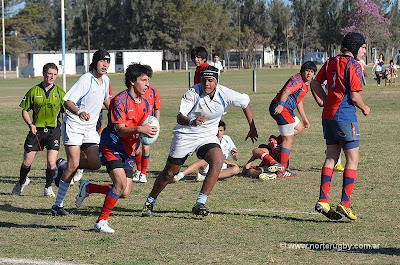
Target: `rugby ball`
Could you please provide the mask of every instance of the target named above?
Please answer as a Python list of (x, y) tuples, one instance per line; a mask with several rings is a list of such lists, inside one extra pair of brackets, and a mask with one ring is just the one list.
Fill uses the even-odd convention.
[(157, 139), (159, 135), (160, 130), (160, 126), (159, 122), (156, 117), (152, 116), (149, 116), (140, 124), (143, 125), (150, 122), (151, 122), (151, 126), (156, 126), (157, 128), (157, 134), (153, 137), (151, 138), (145, 134), (140, 134), (139, 137), (143, 145), (152, 145)]

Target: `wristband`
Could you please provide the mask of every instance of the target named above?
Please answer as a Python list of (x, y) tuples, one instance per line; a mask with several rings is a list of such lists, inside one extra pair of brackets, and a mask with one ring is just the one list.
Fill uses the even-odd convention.
[(27, 127), (32, 128), (30, 127), (34, 124), (32, 123), (31, 123), (27, 125), (29, 126)]
[(84, 111), (78, 110), (75, 114), (78, 116)]
[(278, 105), (284, 106), (285, 105), (285, 101), (279, 100)]
[(190, 120), (189, 121), (189, 126), (193, 126), (192, 127), (196, 126), (196, 119), (198, 118), (194, 118)]

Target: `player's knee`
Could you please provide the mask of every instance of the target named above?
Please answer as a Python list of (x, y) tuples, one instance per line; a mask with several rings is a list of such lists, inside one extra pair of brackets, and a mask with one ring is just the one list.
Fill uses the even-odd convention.
[(240, 172), (240, 168), (236, 165), (232, 167), (232, 175), (238, 175)]

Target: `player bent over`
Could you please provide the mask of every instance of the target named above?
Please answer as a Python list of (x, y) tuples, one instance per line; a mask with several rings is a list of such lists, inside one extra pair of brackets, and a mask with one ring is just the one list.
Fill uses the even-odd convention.
[[(223, 180), (231, 177), (235, 175), (239, 174), (240, 170), (238, 165), (227, 160), (230, 155), (236, 162), (238, 159), (238, 151), (234, 143), (231, 138), (227, 135), (225, 135), (226, 125), (222, 120), (219, 123), (217, 136), (220, 144), (223, 155), (224, 160), (222, 166), (220, 174), (219, 172), (218, 180)], [(190, 165), (183, 171), (174, 176), (172, 180), (173, 183), (177, 182), (182, 179), (187, 175), (199, 170), (197, 174), (196, 181), (200, 182), (204, 181), (206, 175), (209, 169), (209, 166), (205, 160), (201, 159), (196, 161)]]
[[(291, 150), (295, 135), (299, 134), (304, 128), (309, 128), (310, 124), (305, 113), (302, 100), (308, 91), (310, 83), (317, 69), (315, 63), (311, 61), (306, 61), (301, 67), (300, 72), (290, 77), (290, 78), (272, 101), (269, 108), (270, 115), (277, 123), (280, 134), (276, 139), (275, 136), (270, 136), (269, 140), (269, 144), (273, 157), (283, 165), (285, 170), (277, 172), (278, 177), (294, 177), (298, 175), (288, 170), (287, 169)], [(302, 122), (295, 116), (294, 111), (296, 107), (302, 119)]]
[[(48, 63), (43, 66), (43, 81), (29, 90), (20, 104), (23, 119), (29, 127), (29, 132), (26, 138), (24, 146), (25, 151), (23, 161), (20, 170), (20, 179), (16, 183), (12, 191), (12, 195), (21, 195), (24, 188), (30, 183), (30, 179), (27, 177), (34, 159), (38, 151), (42, 151), (46, 146), (47, 152), (46, 185), (45, 183), (44, 196), (49, 197), (56, 197), (51, 186), (53, 179), (57, 174), (56, 161), (60, 146), (61, 126), (59, 119), (60, 113), (65, 111), (63, 98), (65, 94), (63, 89), (54, 84), (58, 73), (58, 67), (53, 63)], [(32, 122), (28, 112), (33, 109)]]
[[(52, 214), (61, 216), (70, 214), (63, 208), (63, 202), (72, 179), (78, 168), (94, 170), (100, 168), (101, 164), (98, 145), (100, 138), (96, 130), (96, 125), (103, 103), (109, 106), (109, 78), (105, 75), (108, 69), (110, 62), (110, 54), (105, 50), (99, 50), (94, 53), (89, 69), (89, 72), (81, 76), (64, 97), (65, 105), (67, 110), (62, 128), (62, 135), (67, 157), (67, 162), (64, 161), (59, 164), (59, 187), (56, 200), (51, 210)], [(85, 152), (85, 157), (80, 157), (81, 150)]]
[(258, 137), (251, 110), (249, 104), (249, 96), (245, 94), (241, 94), (221, 85), (218, 84), (218, 69), (212, 66), (205, 66), (201, 72), (201, 83), (190, 88), (183, 94), (177, 118), (177, 124), (173, 131), (174, 136), (171, 145), (168, 160), (163, 170), (158, 176), (150, 193), (147, 198), (142, 212), (142, 216), (151, 216), (154, 204), (158, 196), (176, 174), (178, 173), (188, 156), (196, 152), (198, 157), (205, 160), (209, 166), (209, 170), (203, 183), (202, 187), (192, 211), (196, 215), (201, 215), (206, 216), (210, 214), (210, 210), (206, 208), (205, 204), (210, 193), (218, 178), (223, 161), (223, 156), (216, 133), (218, 129), (218, 125), (225, 108), (229, 105), (233, 105), (242, 108), (250, 127), (249, 131), (246, 138), (251, 138), (253, 142)]
[[(277, 172), (281, 172), (284, 171), (284, 167), (275, 160), (269, 153), (267, 145), (261, 144), (256, 148), (252, 150), (252, 156), (243, 168), (242, 173), (245, 177), (258, 178), (262, 180), (271, 180), (277, 178)], [(252, 166), (253, 162), (257, 159), (261, 159), (261, 163), (257, 166)]]
[(107, 170), (114, 185), (99, 185), (90, 183), (86, 180), (81, 180), (79, 190), (76, 199), (76, 206), (80, 207), (84, 199), (92, 193), (101, 193), (106, 195), (102, 209), (98, 218), (94, 226), (96, 232), (114, 233), (114, 229), (109, 226), (108, 221), (109, 215), (120, 197), (125, 199), (130, 194), (132, 185), (133, 169), (135, 165), (135, 152), (139, 145), (139, 139), (135, 136), (140, 133), (146, 134), (150, 137), (155, 136), (157, 132), (157, 127), (147, 123), (144, 125), (140, 125), (149, 114), (149, 102), (143, 97), (142, 97), (148, 87), (152, 71), (150, 67), (139, 64), (130, 64), (126, 70), (125, 77), (125, 84), (127, 89), (121, 92), (111, 100), (108, 117), (108, 126), (102, 131), (100, 145), (102, 163), (106, 165)]
[[(364, 37), (358, 33), (351, 32), (346, 34), (342, 42), (341, 54), (335, 57), (329, 58), (322, 67), (312, 83), (311, 87), (314, 98), (319, 105), (323, 106), (322, 121), (324, 137), (326, 141), (326, 158), (321, 173), (321, 182), (319, 199), (315, 206), (315, 210), (323, 214), (330, 219), (341, 219), (341, 214), (352, 220), (358, 219), (350, 207), (351, 198), (354, 182), (356, 177), (359, 159), (359, 152), (360, 138), (356, 113), (356, 107), (360, 109), (364, 115), (368, 115), (371, 109), (363, 103), (360, 93), (362, 90), (362, 69), (355, 59), (361, 59), (366, 52), (366, 43)], [(334, 167), (340, 155), (342, 148), (346, 158), (345, 168), (343, 174), (343, 184), (341, 201), (336, 208), (336, 212), (330, 207), (328, 197), (329, 190)], [(326, 94), (321, 85), (327, 79), (328, 94)]]

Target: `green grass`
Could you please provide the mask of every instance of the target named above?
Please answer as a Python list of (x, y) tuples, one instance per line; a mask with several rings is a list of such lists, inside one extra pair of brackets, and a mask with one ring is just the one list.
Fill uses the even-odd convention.
[[(360, 219), (354, 222), (343, 220), (335, 222), (315, 213), (313, 209), (319, 193), (320, 169), (324, 160), (324, 143), (320, 118), (322, 109), (315, 104), (310, 93), (304, 100), (305, 109), (312, 126), (296, 137), (291, 156), (291, 167), (299, 173), (298, 178), (276, 180), (264, 182), (238, 176), (216, 184), (207, 203), (213, 214), (205, 218), (196, 218), (190, 212), (202, 184), (189, 180), (170, 185), (159, 195), (153, 218), (140, 218), (140, 211), (158, 173), (163, 167), (167, 157), (176, 115), (182, 93), (187, 89), (188, 74), (183, 72), (155, 73), (151, 83), (159, 90), (162, 104), (160, 137), (152, 147), (147, 184), (135, 184), (129, 199), (120, 199), (110, 217), (110, 224), (117, 232), (111, 236), (93, 232), (93, 224), (100, 212), (104, 197), (97, 194), (88, 197), (80, 209), (74, 208), (74, 199), (78, 188), (76, 184), (69, 189), (64, 206), (73, 213), (65, 217), (52, 217), (49, 210), (55, 199), (43, 198), (45, 168), (42, 154), (38, 154), (29, 175), (32, 181), (25, 189), (22, 196), (10, 196), (11, 191), (18, 176), (23, 153), (23, 144), (28, 130), (21, 117), (20, 101), (28, 89), (42, 80), (39, 79), (0, 80), (1, 101), (0, 108), (0, 258), (21, 258), (76, 263), (99, 264), (379, 264), (400, 264), (400, 252), (399, 195), (400, 165), (398, 147), (400, 140), (398, 130), (399, 126), (398, 103), (400, 99), (399, 87), (377, 87), (371, 77), (362, 94), (364, 100), (371, 108), (371, 114), (365, 117), (358, 113), (361, 134), (360, 163), (352, 201), (353, 208)], [(259, 137), (259, 142), (243, 141), (249, 129), (242, 112), (239, 108), (229, 107), (223, 119), (227, 125), (227, 134), (231, 136), (239, 150), (239, 165), (243, 166), (248, 159), (253, 148), (266, 141), (270, 134), (278, 134), (277, 126), (268, 113), (269, 102), (291, 74), (299, 69), (257, 69), (257, 93), (252, 92), (252, 70), (230, 71), (222, 74), (221, 83), (238, 91), (249, 94)], [(290, 243), (335, 244), (380, 244), (378, 249), (354, 249), (350, 251), (299, 249), (288, 248)], [(340, 201), (342, 179), (341, 174), (334, 173), (330, 195), (331, 203)], [(111, 183), (105, 168), (93, 172), (85, 171), (84, 178), (97, 183)], [(114, 94), (124, 89), (123, 74), (110, 75)], [(67, 77), (67, 87), (71, 87), (79, 76)], [(190, 157), (186, 164), (194, 161), (196, 157)], [(59, 156), (66, 157), (63, 148)]]

